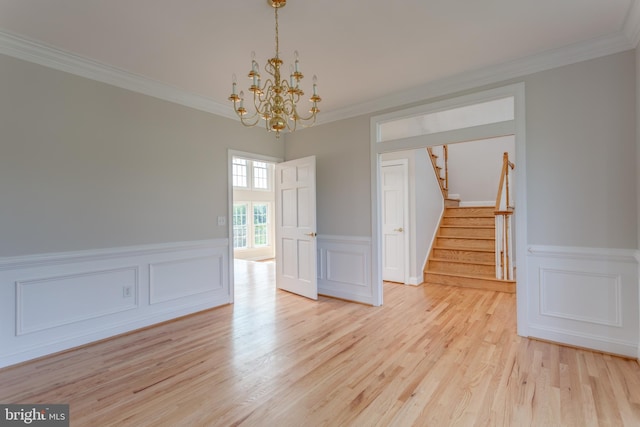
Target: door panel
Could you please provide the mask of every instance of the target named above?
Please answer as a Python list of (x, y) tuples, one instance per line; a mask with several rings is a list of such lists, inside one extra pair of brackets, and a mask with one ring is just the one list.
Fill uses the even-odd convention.
[(317, 299), (317, 263), (315, 157), (311, 157), (276, 164), (276, 263), (277, 269), (276, 280), (278, 288), (313, 299)]
[(391, 162), (382, 164), (381, 170), (382, 232), (383, 253), (382, 266), (383, 280), (405, 283), (406, 279), (406, 233), (407, 224), (405, 222), (407, 196), (406, 189), (408, 176), (407, 165)]

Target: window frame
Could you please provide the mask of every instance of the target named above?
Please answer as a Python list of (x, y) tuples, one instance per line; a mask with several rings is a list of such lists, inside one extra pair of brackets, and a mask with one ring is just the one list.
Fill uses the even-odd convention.
[[(273, 163), (263, 160), (256, 160), (234, 155), (232, 158), (232, 185), (234, 189), (268, 192), (273, 191), (274, 172), (275, 168)], [(240, 160), (245, 162), (245, 173), (244, 178), (246, 182), (245, 186), (236, 185), (236, 177), (241, 175), (235, 174), (236, 160)], [(255, 182), (256, 176), (256, 163), (265, 165), (265, 168), (258, 167), (265, 170), (265, 177), (259, 177), (259, 179), (264, 179), (266, 182), (266, 187), (258, 187)], [(238, 166), (242, 166), (239, 163)]]
[[(271, 247), (273, 244), (274, 238), (271, 225), (272, 221), (273, 209), (271, 201), (233, 201), (232, 213), (235, 211), (236, 206), (246, 206), (246, 234), (245, 238), (246, 242), (246, 246), (242, 247), (236, 247), (236, 237), (235, 232), (236, 228), (235, 224), (232, 224), (232, 231), (233, 251), (241, 251)], [(258, 224), (265, 226), (266, 238), (266, 244), (255, 244), (255, 232), (256, 228), (255, 219), (255, 212), (254, 207), (257, 205), (262, 205), (266, 206), (266, 213), (265, 211), (266, 221), (264, 224)], [(234, 214), (232, 221), (233, 222), (235, 218)]]
[[(234, 156), (232, 159), (232, 172), (231, 170), (232, 178), (232, 186), (235, 188), (244, 189), (248, 189), (249, 179), (249, 164), (248, 160), (240, 157)], [(236, 179), (243, 179), (245, 184), (246, 185), (236, 185)], [(236, 169), (244, 168), (244, 174), (236, 173)]]
[[(232, 209), (232, 234), (233, 250), (244, 250), (252, 248), (247, 244), (249, 243), (250, 229), (249, 219), (250, 203), (248, 202), (234, 202)], [(235, 224), (236, 218), (236, 207), (240, 207), (244, 206), (245, 210), (244, 215), (244, 228), (245, 232), (243, 237), (245, 245), (240, 247), (236, 247), (236, 243), (239, 239), (236, 234), (236, 230), (238, 226)]]

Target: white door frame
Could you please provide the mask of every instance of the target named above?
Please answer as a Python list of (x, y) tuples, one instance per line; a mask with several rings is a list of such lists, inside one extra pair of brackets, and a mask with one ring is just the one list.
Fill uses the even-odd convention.
[[(409, 215), (409, 194), (408, 159), (397, 159), (395, 160), (391, 160), (381, 161), (380, 168), (387, 166), (403, 166), (403, 181), (402, 185), (403, 189), (403, 216), (404, 254), (403, 269), (404, 271), (403, 284), (409, 284), (410, 262), (410, 245), (411, 233)], [(382, 197), (380, 201), (382, 204)]]
[[(517, 212), (515, 216), (516, 240), (517, 291), (516, 295), (517, 305), (517, 333), (521, 336), (528, 336), (528, 293), (526, 264), (528, 239), (527, 232), (526, 156), (525, 107), (525, 83), (518, 83), (445, 100), (372, 117), (370, 123), (370, 151), (372, 230), (372, 269), (371, 274), (373, 305), (383, 304), (381, 235), (380, 208), (380, 157), (382, 153), (440, 145), (452, 142), (468, 141), (506, 135), (515, 135), (516, 165), (515, 174), (516, 178)], [(380, 142), (379, 125), (387, 121), (433, 111), (438, 111), (483, 102), (513, 95), (515, 108), (513, 120), (492, 124), (395, 140)]]
[(233, 187), (232, 166), (233, 156), (241, 157), (252, 160), (265, 161), (272, 163), (279, 163), (283, 161), (283, 159), (254, 153), (243, 152), (241, 151), (229, 149), (228, 154), (227, 169), (228, 167), (228, 198), (227, 203), (228, 207), (227, 212), (228, 239), (229, 261), (229, 270), (228, 274), (229, 280), (230, 303), (234, 302), (235, 285), (234, 274), (234, 258), (235, 260), (233, 244)]

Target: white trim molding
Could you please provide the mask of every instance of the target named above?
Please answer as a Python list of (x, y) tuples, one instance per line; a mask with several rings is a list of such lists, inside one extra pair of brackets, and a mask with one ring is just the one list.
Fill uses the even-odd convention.
[[(639, 43), (630, 39), (622, 31), (617, 33), (596, 39), (546, 51), (511, 61), (443, 78), (403, 92), (399, 92), (371, 101), (328, 112), (319, 117), (318, 122), (320, 124), (382, 111), (386, 109), (396, 108), (459, 92), (518, 78), (531, 74), (621, 52), (632, 49)], [(632, 19), (630, 12), (625, 30), (640, 32), (640, 25), (635, 25), (640, 19)], [(640, 38), (640, 34), (635, 33), (634, 38)]]
[[(432, 98), (525, 76), (529, 74), (629, 50), (635, 47), (640, 39), (640, 11), (636, 0), (634, 0), (622, 30), (616, 33), (596, 39), (546, 51), (522, 58), (440, 79), (410, 90), (395, 93), (376, 100), (342, 108), (324, 113), (319, 117), (318, 124), (328, 123), (427, 100)], [(188, 92), (179, 88), (60, 49), (27, 38), (4, 30), (0, 30), (0, 53), (62, 71), (192, 108), (235, 120), (239, 120), (229, 106), (204, 96)]]
[(530, 246), (527, 252), (528, 326), (529, 336), (533, 337), (635, 358), (640, 354), (640, 318), (639, 314), (640, 290), (637, 250), (599, 248), (544, 246)]
[(66, 51), (11, 33), (5, 30), (0, 30), (0, 53), (47, 67), (118, 87), (224, 117), (237, 120), (237, 116), (228, 105), (222, 104), (204, 96), (188, 92), (170, 85)]
[[(640, 250), (636, 250), (635, 253), (635, 258), (637, 262), (638, 266), (638, 286), (640, 290)], [(639, 364), (640, 362), (640, 325), (639, 323), (638, 330), (638, 335), (637, 356), (637, 360)], [(640, 311), (640, 292), (639, 290), (638, 307), (638, 311)], [(640, 324), (640, 319), (639, 322)]]
[(632, 249), (599, 248), (581, 247), (548, 246), (547, 245), (530, 245), (528, 248), (528, 254), (540, 257), (549, 257), (575, 259), (579, 259), (587, 261), (592, 260), (609, 261), (623, 263), (636, 263), (640, 262), (640, 252)]
[(4, 258), (0, 258), (0, 368), (88, 343), (231, 302), (228, 239), (214, 239), (205, 241), (183, 242)]
[(625, 35), (630, 42), (633, 48), (637, 47), (638, 43), (640, 43), (640, 2), (637, 0), (632, 0), (631, 5), (624, 23), (623, 30)]

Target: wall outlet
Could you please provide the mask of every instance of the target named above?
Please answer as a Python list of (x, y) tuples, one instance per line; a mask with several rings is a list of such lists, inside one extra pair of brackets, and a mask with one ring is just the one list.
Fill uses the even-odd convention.
[(226, 225), (226, 217), (224, 216), (218, 216), (217, 218), (217, 222), (218, 226), (222, 226)]
[(123, 289), (123, 298), (129, 298), (133, 296), (133, 291), (132, 286), (124, 286)]

